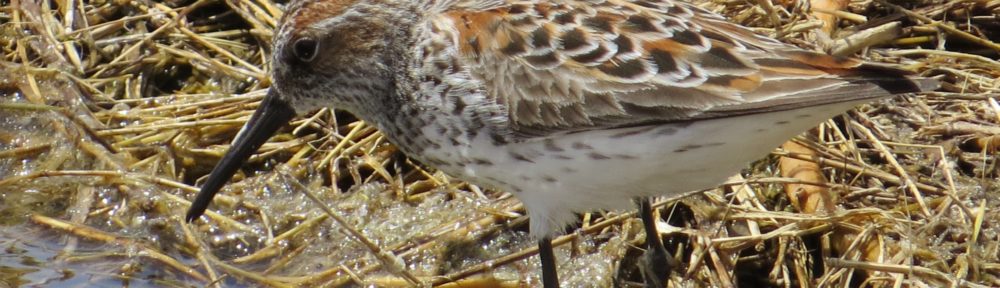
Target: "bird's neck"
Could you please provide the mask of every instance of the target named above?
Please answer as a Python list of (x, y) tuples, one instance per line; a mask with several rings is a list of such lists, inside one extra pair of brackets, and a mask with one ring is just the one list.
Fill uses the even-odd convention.
[(440, 149), (464, 147), (480, 138), (495, 142), (507, 141), (509, 135), (504, 108), (486, 94), (481, 81), (474, 77), (452, 42), (455, 37), (448, 37), (446, 27), (436, 27), (433, 21), (422, 20), (409, 25), (391, 38), (387, 46), (384, 72), (391, 83), (378, 95), (373, 95), (364, 109), (375, 111), (358, 111), (357, 115), (373, 118), (365, 120), (376, 125), (393, 143), (412, 156), (425, 153), (427, 149)]

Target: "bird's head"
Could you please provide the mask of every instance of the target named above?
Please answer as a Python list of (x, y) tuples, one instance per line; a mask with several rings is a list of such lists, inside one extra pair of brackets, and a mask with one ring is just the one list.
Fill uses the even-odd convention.
[(271, 62), (272, 85), (267, 95), (251, 118), (238, 134), (229, 150), (209, 175), (187, 214), (187, 220), (191, 221), (202, 215), (213, 197), (247, 159), (281, 127), (285, 125), (296, 115), (322, 107), (332, 107), (363, 115), (382, 105), (394, 90), (393, 66), (405, 58), (398, 50), (410, 30), (410, 26), (420, 14), (417, 4), (408, 0), (298, 0), (290, 4), (274, 35)]
[(415, 19), (417, 11), (408, 1), (380, 0), (305, 0), (292, 3), (276, 31), (273, 44), (272, 67), (273, 89), (277, 90), (277, 96), (301, 113), (321, 107), (333, 107), (355, 112), (371, 102), (384, 101), (384, 97), (393, 87), (392, 68), (402, 55), (397, 51), (409, 29), (405, 24)]

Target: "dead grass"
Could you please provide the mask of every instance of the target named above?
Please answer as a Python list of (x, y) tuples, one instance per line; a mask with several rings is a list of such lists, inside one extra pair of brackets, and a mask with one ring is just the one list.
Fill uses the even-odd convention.
[[(181, 221), (200, 180), (220, 158), (228, 143), (256, 107), (266, 87), (271, 30), (281, 15), (281, 5), (267, 0), (233, 1), (26, 1), (0, 2), (0, 116), (0, 241), (14, 258), (0, 258), (2, 282), (15, 285), (92, 283), (152, 286), (338, 286), (361, 283), (379, 286), (406, 286), (418, 283), (462, 287), (513, 287), (539, 283), (534, 243), (526, 234), (526, 217), (520, 204), (509, 195), (464, 184), (406, 160), (371, 127), (342, 112), (322, 110), (293, 122), (260, 150), (216, 199), (206, 221), (190, 224)], [(771, 36), (808, 48), (899, 64), (947, 82), (938, 92), (865, 105), (794, 140), (806, 150), (778, 150), (720, 188), (676, 201), (658, 201), (668, 226), (662, 229), (669, 250), (685, 265), (672, 276), (672, 286), (759, 286), (984, 287), (1000, 285), (1000, 244), (996, 158), (1000, 118), (1000, 44), (1000, 1), (850, 1), (847, 9), (809, 13), (809, 1), (701, 0), (700, 4)], [(631, 212), (586, 213), (576, 232), (557, 239), (561, 276), (568, 286), (634, 286), (641, 283), (636, 266), (643, 242), (641, 226)], [(779, 156), (819, 163), (820, 178), (783, 177), (777, 165)], [(809, 194), (785, 194), (805, 185), (818, 202)], [(333, 207), (325, 214), (309, 196)], [(824, 14), (837, 16), (841, 21), (823, 22)], [(833, 36), (818, 32), (826, 23)], [(838, 4), (815, 0), (816, 7)]]

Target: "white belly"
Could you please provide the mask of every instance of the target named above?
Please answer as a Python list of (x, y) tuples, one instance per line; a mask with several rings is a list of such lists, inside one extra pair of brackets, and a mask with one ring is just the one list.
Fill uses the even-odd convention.
[(450, 154), (482, 160), (462, 167), (441, 167), (447, 172), (476, 184), (496, 187), (512, 193), (524, 203), (531, 218), (531, 231), (534, 236), (550, 235), (575, 219), (574, 212), (630, 208), (634, 198), (661, 195), (673, 195), (716, 186), (754, 160), (762, 157), (788, 139), (815, 125), (852, 107), (858, 103), (842, 103), (773, 113), (699, 121), (687, 124), (672, 124), (582, 132), (497, 147), (482, 139), (466, 147), (444, 147)]

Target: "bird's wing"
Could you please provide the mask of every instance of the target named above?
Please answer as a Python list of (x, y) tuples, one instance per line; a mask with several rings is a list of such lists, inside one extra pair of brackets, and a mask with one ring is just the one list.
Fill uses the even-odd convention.
[(732, 116), (877, 97), (897, 93), (919, 91), (921, 85), (898, 70), (802, 50), (756, 34), (746, 28), (728, 22), (717, 15), (692, 5), (668, 0), (593, 0), (575, 1), (510, 2), (490, 9), (454, 9), (440, 14), (452, 25), (458, 52), (473, 76), (485, 84), (486, 94), (509, 110), (509, 124), (517, 135), (528, 137), (603, 128)]

